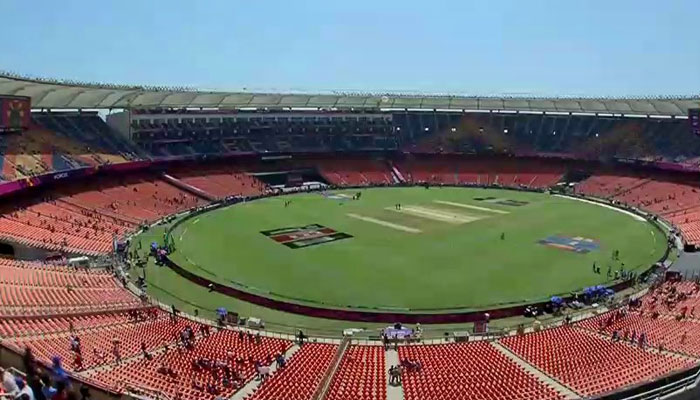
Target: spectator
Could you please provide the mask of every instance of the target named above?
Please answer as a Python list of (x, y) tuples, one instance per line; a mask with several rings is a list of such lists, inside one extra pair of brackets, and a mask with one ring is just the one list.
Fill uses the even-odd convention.
[(265, 366), (264, 366), (258, 361), (256, 361), (254, 365), (255, 365), (255, 369), (257, 374), (257, 380), (264, 382), (267, 377), (268, 379), (270, 372), (269, 367)]
[(398, 366), (391, 366), (389, 371), (390, 377), (390, 385), (396, 386), (400, 384), (400, 367)]
[(81, 355), (78, 351), (77, 353), (76, 351), (74, 359), (74, 364), (76, 371), (79, 371), (83, 369), (83, 360)]
[(639, 347), (643, 349), (646, 343), (646, 333), (642, 332), (639, 337)]
[(283, 354), (279, 353), (276, 357), (276, 364), (278, 369), (283, 369), (286, 365), (286, 361)]
[(162, 362), (161, 361), (156, 371), (161, 374), (166, 375), (167, 375), (168, 371), (168, 370), (164, 363)]
[(57, 382), (56, 385), (56, 392), (54, 396), (53, 395), (52, 400), (67, 400), (68, 396), (67, 382)]
[(79, 390), (80, 396), (80, 400), (90, 400), (91, 398), (91, 394), (88, 387), (84, 385), (82, 385)]
[(48, 400), (43, 393), (43, 385), (38, 375), (31, 375), (27, 377), (27, 384), (32, 390), (36, 399), (39, 400)]
[(26, 346), (25, 352), (23, 356), (23, 361), (24, 371), (29, 375), (37, 375), (36, 361), (35, 360), (32, 352), (30, 348)]
[(3, 394), (10, 395), (8, 396), (14, 397), (18, 394), (20, 390), (17, 385), (15, 376), (8, 370), (4, 369), (5, 368), (0, 367), (0, 372), (2, 375)]
[(145, 341), (142, 341), (140, 347), (141, 345), (141, 350), (143, 355), (145, 359), (150, 361), (151, 359), (152, 361), (153, 357), (147, 350), (147, 347)]
[(207, 392), (212, 395), (215, 396), (219, 394), (220, 393), (218, 389), (215, 385), (210, 382), (206, 384), (207, 386)]
[(35, 400), (34, 394), (32, 389), (26, 383), (23, 378), (17, 378), (16, 380), (17, 386), (20, 390), (19, 395), (20, 398), (25, 398), (29, 400)]
[(121, 363), (120, 343), (120, 341), (116, 339), (114, 340), (113, 341), (113, 345), (112, 352), (115, 358), (116, 363), (119, 364)]
[(189, 344), (190, 346), (194, 346), (195, 338), (194, 332), (191, 327), (189, 325), (185, 327), (186, 337), (186, 338), (189, 343), (186, 344)]
[(203, 338), (204, 337), (209, 337), (209, 326), (204, 324), (200, 326), (200, 332)]
[(405, 369), (410, 372), (419, 372), (422, 368), (422, 364), (418, 361), (414, 361), (407, 359), (400, 362), (400, 367)]
[(52, 383), (49, 376), (47, 374), (43, 374), (40, 379), (42, 384), (42, 388), (41, 391), (45, 399), (52, 399), (57, 392), (56, 388), (52, 386)]
[(61, 383), (63, 384), (67, 383), (68, 377), (65, 371), (62, 366), (60, 357), (56, 356), (52, 358), (52, 380), (57, 383)]

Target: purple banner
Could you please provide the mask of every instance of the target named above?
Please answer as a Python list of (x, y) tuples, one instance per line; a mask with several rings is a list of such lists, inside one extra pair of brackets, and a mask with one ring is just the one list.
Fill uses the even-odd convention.
[(24, 188), (25, 186), (21, 184), (25, 181), (12, 181), (14, 182), (3, 183), (5, 184), (0, 184), (0, 196), (3, 196), (7, 194), (12, 193), (19, 190)]
[(27, 188), (43, 185), (54, 181), (72, 178), (80, 176), (85, 176), (93, 174), (97, 172), (97, 168), (82, 168), (73, 170), (56, 172), (42, 175), (34, 177), (24, 178), (14, 181), (2, 184), (0, 184), (0, 196), (5, 196)]
[(145, 169), (153, 165), (167, 164), (168, 161), (161, 162), (145, 161), (137, 161), (99, 166), (87, 167), (70, 170), (54, 172), (38, 176), (26, 178), (22, 178), (14, 181), (0, 184), (0, 197), (6, 196), (25, 189), (61, 180), (70, 180), (95, 174), (99, 171), (124, 172)]

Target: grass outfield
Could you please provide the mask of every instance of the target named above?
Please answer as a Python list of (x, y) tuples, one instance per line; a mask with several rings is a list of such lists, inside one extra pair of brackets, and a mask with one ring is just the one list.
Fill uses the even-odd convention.
[[(618, 211), (578, 201), (543, 194), (490, 189), (440, 188), (379, 188), (363, 190), (359, 201), (325, 197), (317, 193), (269, 198), (216, 210), (190, 219), (173, 231), (177, 250), (170, 256), (183, 267), (219, 283), (246, 285), (253, 292), (331, 307), (426, 310), (481, 309), (500, 305), (535, 301), (608, 281), (606, 267), (619, 268), (619, 263), (611, 262), (611, 252), (617, 248), (627, 269), (644, 269), (657, 260), (665, 251), (665, 239), (657, 229)], [(204, 307), (224, 303), (220, 295), (195, 290), (183, 280), (171, 285), (175, 277), (161, 278), (172, 273), (154, 269), (148, 282), (164, 296)], [(262, 232), (316, 224), (353, 237), (297, 248), (305, 243), (288, 232)], [(559, 247), (543, 245), (538, 241), (555, 236), (593, 238), (598, 248), (586, 253), (578, 253)], [(321, 239), (314, 237), (308, 242), (328, 240), (333, 234), (326, 230), (314, 234), (312, 228), (305, 235), (326, 235)], [(603, 267), (601, 276), (591, 272), (594, 261)], [(350, 196), (357, 191), (342, 190), (332, 194)], [(395, 203), (401, 203), (401, 211), (395, 209)]]

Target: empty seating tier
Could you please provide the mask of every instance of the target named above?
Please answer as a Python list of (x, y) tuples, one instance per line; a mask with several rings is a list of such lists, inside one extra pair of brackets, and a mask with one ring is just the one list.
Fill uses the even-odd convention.
[(653, 353), (624, 343), (615, 342), (599, 336), (595, 333), (570, 326), (565, 326), (526, 335), (502, 339), (501, 343), (527, 362), (584, 396), (591, 396), (616, 390), (640, 382), (656, 379), (669, 373), (692, 366), (696, 362), (682, 358)]
[(646, 176), (638, 175), (623, 175), (609, 172), (595, 174), (578, 184), (576, 189), (578, 193), (605, 198), (640, 208), (664, 218), (679, 228), (684, 238), (689, 244), (700, 244), (700, 186), (692, 179), (684, 180), (662, 173), (651, 173)]
[(201, 168), (191, 169), (191, 168), (174, 171), (172, 175), (189, 185), (193, 186), (217, 198), (221, 199), (230, 196), (253, 196), (260, 195), (265, 191), (265, 186), (262, 182), (247, 174), (242, 172), (240, 168), (223, 166), (221, 167), (212, 167), (202, 166)]
[(407, 346), (399, 347), (399, 357), (402, 362), (418, 363), (420, 367), (416, 369), (403, 369), (402, 374), (405, 400), (437, 400), (448, 399), (465, 400), (470, 399), (493, 400), (506, 400), (511, 399), (536, 400), (559, 399), (561, 395), (521, 368), (488, 342)]
[(560, 180), (565, 171), (562, 167), (534, 160), (506, 160), (452, 159), (448, 158), (442, 159), (425, 158), (399, 162), (398, 167), (405, 179), (410, 182), (419, 183), (458, 185), (497, 185), (505, 187), (525, 187), (542, 189), (550, 187)]
[(326, 160), (317, 162), (317, 167), (323, 176), (330, 182), (336, 185), (362, 186), (366, 185), (379, 184), (389, 185), (394, 183), (391, 172), (388, 165), (384, 161), (364, 160)]
[(386, 392), (387, 380), (385, 364), (385, 356), (383, 347), (377, 346), (351, 346), (346, 351), (341, 362), (332, 379), (331, 385), (325, 400), (343, 400), (347, 399), (366, 400), (386, 400)]
[(277, 371), (271, 378), (264, 382), (251, 398), (253, 400), (276, 400), (280, 399), (291, 400), (307, 400), (311, 398), (329, 367), (337, 350), (337, 345), (308, 343), (296, 352), (287, 363), (285, 368)]
[(0, 258), (0, 315), (41, 315), (63, 313), (75, 313), (98, 310), (121, 309), (140, 306), (142, 301), (123, 288), (114, 277), (102, 271), (77, 271), (62, 267), (46, 266), (40, 263), (19, 261)]

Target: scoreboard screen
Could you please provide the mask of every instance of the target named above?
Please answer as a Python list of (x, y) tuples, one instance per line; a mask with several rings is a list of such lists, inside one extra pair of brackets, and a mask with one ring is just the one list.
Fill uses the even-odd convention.
[(31, 105), (29, 97), (7, 96), (0, 96), (0, 133), (20, 132), (29, 128), (31, 120)]
[(691, 132), (696, 135), (700, 136), (700, 108), (696, 108), (694, 109), (689, 109), (689, 121)]

